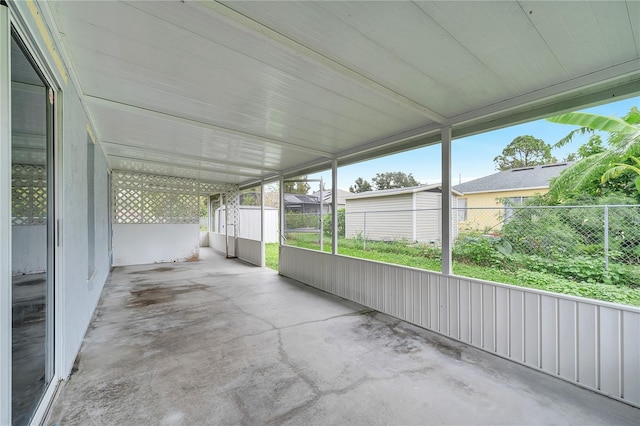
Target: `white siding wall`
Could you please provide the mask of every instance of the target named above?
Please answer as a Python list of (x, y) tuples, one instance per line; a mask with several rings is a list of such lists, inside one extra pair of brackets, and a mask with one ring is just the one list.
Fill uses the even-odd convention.
[(440, 247), (441, 237), (441, 194), (432, 192), (420, 192), (416, 194), (416, 237), (417, 241), (429, 244), (431, 242)]
[(287, 246), (282, 246), (280, 256), (280, 274), (476, 347), (497, 355), (640, 407), (640, 309), (592, 300), (454, 276), (383, 263), (329, 254)]
[[(403, 194), (391, 196), (347, 200), (346, 211), (346, 238), (355, 238), (363, 235), (366, 226), (366, 236), (368, 240), (398, 240), (419, 241), (427, 244), (432, 242), (439, 247), (441, 243), (441, 193), (423, 191), (412, 194)], [(457, 215), (452, 212), (454, 237), (458, 235), (457, 224)], [(457, 207), (457, 197), (452, 196), (452, 208)], [(413, 228), (414, 216), (416, 229)], [(415, 194), (415, 204), (412, 202)]]
[(354, 238), (365, 235), (368, 240), (411, 240), (413, 235), (413, 194), (401, 194), (392, 196), (355, 199), (350, 199), (346, 201), (345, 225), (347, 238)]

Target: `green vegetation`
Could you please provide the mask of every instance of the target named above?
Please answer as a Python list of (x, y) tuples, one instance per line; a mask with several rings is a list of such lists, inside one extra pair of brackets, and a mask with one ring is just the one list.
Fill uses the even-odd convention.
[(598, 146), (595, 139), (590, 139), (587, 143), (586, 151), (580, 155), (584, 157), (551, 182), (549, 193), (549, 201), (555, 203), (568, 204), (571, 200), (587, 194), (591, 196), (605, 196), (613, 193), (633, 197), (640, 203), (640, 171), (637, 159), (640, 158), (640, 111), (633, 106), (624, 118), (608, 117), (589, 113), (573, 112), (552, 117), (547, 120), (555, 123), (579, 126), (553, 146), (560, 147), (572, 141), (574, 135), (589, 134), (597, 136), (598, 131), (607, 133), (607, 147)]
[[(459, 238), (453, 249), (453, 271), (457, 275), (565, 294), (636, 306), (640, 306), (640, 271), (634, 266), (611, 264), (609, 272), (605, 274), (602, 265), (602, 259), (578, 258), (552, 260), (547, 257), (516, 254), (506, 241), (479, 236), (470, 235)], [(397, 241), (392, 243), (367, 241), (365, 251), (362, 240), (340, 238), (339, 243), (339, 254), (359, 258), (435, 271), (441, 271), (440, 249), (422, 244), (412, 244), (405, 241)], [(295, 234), (289, 236), (288, 244), (299, 247), (319, 250), (318, 235)], [(277, 270), (278, 264), (278, 244), (267, 244), (267, 266)], [(324, 252), (331, 252), (331, 241), (324, 241)]]
[(420, 184), (411, 173), (407, 174), (401, 171), (393, 172), (376, 173), (376, 177), (371, 178), (375, 188), (366, 180), (361, 177), (356, 178), (355, 185), (349, 187), (349, 192), (356, 193), (366, 192), (374, 190), (381, 190), (399, 188), (418, 186)]
[(265, 259), (266, 267), (273, 269), (277, 271), (279, 267), (279, 247), (278, 243), (270, 243), (265, 245)]
[[(552, 122), (579, 126), (553, 146), (531, 136), (522, 136), (513, 140), (494, 160), (499, 170), (555, 162), (550, 150), (567, 144), (577, 134), (590, 134), (591, 138), (570, 156), (576, 162), (551, 182), (549, 193), (542, 196), (530, 197), (523, 206), (512, 206), (508, 217), (502, 217), (499, 234), (470, 233), (459, 236), (453, 247), (453, 272), (457, 275), (635, 306), (640, 306), (640, 216), (636, 205), (640, 203), (640, 112), (635, 106), (621, 119), (585, 113), (569, 113), (550, 118)], [(344, 238), (344, 211), (338, 214), (339, 254), (359, 258), (436, 271), (441, 271), (441, 252), (437, 247), (403, 241), (381, 242)], [(412, 174), (396, 173), (377, 173), (373, 180), (377, 190), (418, 184)], [(287, 234), (288, 244), (299, 247), (319, 250), (319, 234)], [(288, 228), (313, 228), (319, 232), (317, 215), (310, 218), (291, 216), (287, 221)], [(324, 251), (331, 251), (331, 216), (324, 216)], [(267, 262), (270, 267), (277, 269), (277, 245), (267, 245)], [(360, 192), (373, 189), (367, 181), (358, 178), (351, 192)], [(606, 132), (606, 146), (597, 132)], [(604, 266), (606, 251), (608, 267)]]
[(494, 158), (496, 169), (502, 171), (517, 168), (554, 163), (558, 161), (551, 153), (552, 147), (541, 139), (536, 138), (530, 135), (526, 135), (517, 137), (503, 149), (502, 153)]

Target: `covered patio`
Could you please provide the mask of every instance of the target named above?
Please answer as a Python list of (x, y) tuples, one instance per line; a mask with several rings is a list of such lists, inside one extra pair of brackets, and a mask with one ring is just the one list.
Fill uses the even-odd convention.
[[(639, 423), (640, 391), (640, 308), (458, 276), (452, 273), (452, 204), (447, 196), (438, 207), (441, 271), (428, 271), (339, 255), (337, 219), (324, 229), (332, 243), (326, 253), (286, 245), (284, 184), (305, 175), (327, 172), (332, 218), (338, 218), (338, 176), (343, 166), (438, 144), (442, 194), (451, 192), (452, 140), (640, 94), (640, 1), (331, 2), (189, 1), (0, 1), (0, 425), (67, 424), (368, 423)], [(239, 198), (245, 189), (264, 202), (266, 185), (279, 186), (279, 259), (278, 274), (265, 269), (265, 227), (251, 239), (239, 235)], [(225, 208), (224, 232), (208, 232), (209, 244), (230, 259), (200, 248), (200, 199), (208, 199), (209, 212)]]
[(69, 380), (58, 396), (46, 424), (165, 424), (596, 424), (638, 424), (638, 409), (522, 366), (494, 357), (484, 352), (276, 274), (271, 270), (253, 266), (237, 260), (229, 261), (208, 248), (199, 262), (120, 267), (115, 269), (107, 283)]

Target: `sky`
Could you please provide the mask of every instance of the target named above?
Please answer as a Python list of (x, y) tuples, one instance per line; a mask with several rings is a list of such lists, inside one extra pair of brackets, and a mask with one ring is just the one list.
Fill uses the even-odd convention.
[[(452, 140), (452, 184), (457, 184), (495, 173), (496, 169), (493, 160), (516, 136), (531, 135), (553, 145), (577, 127), (553, 123), (542, 119), (481, 134)], [(440, 144), (426, 147), (338, 168), (338, 189), (348, 190), (359, 176), (369, 181), (379, 172), (388, 172), (401, 171), (407, 174), (411, 173), (421, 184), (432, 184), (441, 182)], [(587, 112), (618, 117), (624, 116), (632, 106), (640, 107), (640, 98), (635, 97), (629, 99), (581, 110)], [(560, 149), (553, 149), (552, 154), (560, 161), (568, 154), (576, 151), (579, 146), (588, 140), (588, 135), (574, 138), (572, 143)], [(308, 179), (318, 179), (321, 175), (325, 181), (330, 182), (331, 171), (308, 175)], [(312, 184), (312, 191), (318, 190), (317, 184)], [(324, 186), (329, 189), (332, 185), (328, 183)]]

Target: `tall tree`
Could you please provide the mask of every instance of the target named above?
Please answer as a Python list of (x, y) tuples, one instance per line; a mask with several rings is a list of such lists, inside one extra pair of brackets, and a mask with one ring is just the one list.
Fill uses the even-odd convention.
[(606, 149), (603, 144), (601, 137), (597, 134), (592, 134), (589, 140), (582, 145), (577, 149), (577, 152), (569, 153), (562, 161), (566, 162), (575, 161), (603, 152)]
[(502, 154), (495, 157), (494, 161), (497, 170), (506, 170), (516, 168), (547, 164), (558, 162), (556, 158), (552, 156), (551, 151), (552, 147), (541, 139), (536, 138), (530, 135), (519, 136), (514, 139), (503, 149)]
[(605, 151), (606, 149), (604, 146), (600, 135), (593, 134), (586, 143), (585, 143), (578, 148), (577, 152), (579, 159), (586, 158), (592, 155), (598, 154)]
[(307, 175), (294, 178), (292, 178), (290, 182), (284, 181), (284, 193), (289, 194), (307, 194), (311, 188), (307, 181)]
[(601, 195), (605, 184), (615, 184), (614, 189), (634, 187), (636, 197), (640, 196), (640, 112), (637, 107), (632, 107), (625, 117), (621, 118), (609, 117), (596, 114), (577, 112), (564, 114), (546, 119), (555, 123), (574, 125), (580, 127), (572, 131), (564, 138), (553, 146), (560, 147), (572, 141), (573, 137), (578, 134), (595, 134), (596, 130), (608, 133), (608, 147), (604, 150), (588, 156), (582, 159), (566, 170), (553, 180), (550, 186), (549, 195), (556, 200), (585, 192), (595, 195)]
[(371, 184), (366, 180), (360, 177), (358, 177), (355, 181), (355, 185), (349, 187), (349, 192), (356, 193), (366, 192), (372, 190)]
[(375, 185), (377, 190), (381, 190), (388, 189), (408, 187), (417, 186), (421, 184), (415, 179), (410, 172), (408, 175), (403, 172), (399, 171), (397, 172), (393, 172), (377, 173), (375, 177), (372, 178), (372, 180)]

